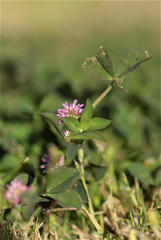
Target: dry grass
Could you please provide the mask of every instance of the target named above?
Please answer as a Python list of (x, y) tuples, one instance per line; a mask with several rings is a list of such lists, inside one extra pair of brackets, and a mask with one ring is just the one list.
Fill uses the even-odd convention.
[[(135, 179), (135, 187), (131, 188), (127, 185), (124, 189), (124, 201), (121, 200), (121, 197), (117, 197), (110, 193), (106, 194), (106, 198), (100, 207), (100, 211), (95, 213), (95, 221), (90, 215), (86, 208), (84, 208), (75, 214), (73, 209), (63, 208), (65, 209), (49, 209), (44, 213), (43, 218), (39, 216), (36, 217), (32, 216), (29, 222), (13, 222), (10, 227), (6, 226), (6, 228), (10, 229), (10, 234), (13, 240), (21, 240), (19, 239), (28, 240), (54, 240), (75, 239), (86, 240), (119, 240), (123, 239), (136, 240), (160, 240), (160, 218), (159, 213), (161, 209), (157, 202), (161, 200), (161, 193), (159, 189), (156, 189), (153, 195), (153, 202), (144, 201), (138, 181)], [(74, 215), (78, 218), (72, 221)], [(131, 206), (131, 209), (128, 204), (128, 202)], [(103, 183), (101, 187), (103, 189)]]

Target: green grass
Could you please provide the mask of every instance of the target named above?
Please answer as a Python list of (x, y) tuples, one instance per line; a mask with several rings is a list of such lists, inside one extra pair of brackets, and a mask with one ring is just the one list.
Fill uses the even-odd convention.
[[(142, 190), (137, 180), (135, 180), (135, 185), (131, 188), (127, 182), (127, 179), (125, 175), (122, 176), (123, 180), (118, 189), (119, 193), (116, 197), (110, 190), (111, 186), (111, 181), (109, 182), (108, 172), (103, 181), (99, 185), (99, 191), (97, 191), (97, 198), (101, 198), (101, 203), (95, 212), (95, 217), (97, 221), (104, 233), (104, 237), (100, 234), (98, 232), (86, 212), (83, 210), (76, 212), (69, 209), (57, 208), (51, 206), (47, 211), (43, 211), (43, 208), (39, 208), (29, 222), (25, 222), (19, 217), (18, 210), (12, 210), (14, 215), (14, 222), (4, 221), (1, 229), (3, 239), (79, 239), (104, 239), (148, 239), (159, 239), (160, 231), (159, 233), (160, 211), (160, 206), (158, 205), (159, 199), (159, 190), (155, 189), (155, 193), (153, 196), (153, 200), (146, 201), (143, 199)], [(91, 194), (93, 202), (97, 203), (96, 198)], [(109, 191), (106, 190), (107, 187)]]

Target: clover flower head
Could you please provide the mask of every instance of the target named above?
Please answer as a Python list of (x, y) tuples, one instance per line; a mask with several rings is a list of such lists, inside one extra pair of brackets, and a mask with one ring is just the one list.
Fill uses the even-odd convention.
[(82, 112), (83, 112), (83, 108), (84, 104), (77, 104), (77, 100), (78, 101), (76, 98), (73, 102), (74, 103), (68, 104), (67, 100), (63, 105), (62, 103), (63, 108), (61, 109), (60, 107), (57, 112), (57, 116), (59, 120), (59, 122), (60, 124), (64, 122), (63, 121), (62, 119), (66, 117), (70, 117), (79, 118)]
[(47, 154), (43, 154), (42, 158), (41, 159), (42, 164), (40, 166), (41, 170), (42, 169), (44, 170), (41, 172), (45, 173), (46, 172), (48, 167), (49, 167), (50, 161), (49, 155)]
[(14, 179), (16, 180), (11, 181), (11, 183), (6, 185), (7, 189), (5, 196), (6, 199), (11, 201), (12, 205), (15, 207), (21, 202), (21, 198), (22, 194), (23, 194), (28, 191), (32, 189), (33, 188), (26, 185), (22, 184), (21, 180), (18, 180)]

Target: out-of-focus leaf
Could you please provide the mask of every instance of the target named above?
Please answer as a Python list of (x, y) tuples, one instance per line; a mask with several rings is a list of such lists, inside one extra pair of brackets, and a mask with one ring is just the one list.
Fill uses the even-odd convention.
[(20, 164), (22, 159), (21, 159), (16, 156), (12, 154), (5, 154), (1, 160), (0, 169), (0, 170), (7, 171), (7, 172), (15, 168)]
[(154, 181), (149, 171), (148, 170), (143, 164), (139, 163), (132, 163), (127, 167), (129, 168), (127, 168), (130, 173), (133, 177), (137, 178), (143, 183), (148, 186), (150, 184), (154, 184)]
[[(125, 105), (119, 105), (117, 110), (114, 116), (112, 121), (114, 126), (116, 127), (118, 132), (125, 138), (130, 146), (141, 147), (143, 143), (144, 139), (144, 131), (146, 122), (143, 119), (142, 114), (140, 110), (139, 106), (134, 107), (131, 109), (129, 105), (125, 103), (123, 104)], [(136, 130), (137, 128), (137, 132)]]
[(104, 177), (105, 174), (107, 170), (107, 167), (96, 165), (91, 165), (90, 168), (94, 177), (96, 180), (97, 181)]
[(25, 204), (31, 204), (29, 203), (35, 204), (39, 201), (39, 197), (36, 191), (34, 191), (36, 190), (32, 188), (26, 192), (22, 195), (22, 203)]
[(79, 173), (76, 169), (70, 168), (68, 168), (64, 166), (58, 169), (57, 169), (53, 172), (48, 173), (47, 180), (47, 192), (51, 193), (55, 193), (64, 191), (70, 188), (75, 182), (78, 179)]
[(89, 163), (98, 165), (102, 163), (103, 157), (101, 152), (98, 152), (95, 150), (88, 149), (87, 151), (88, 157), (88, 161)]
[(19, 180), (23, 183), (21, 184), (25, 184), (26, 185), (28, 181), (29, 175), (25, 173), (21, 173), (23, 174), (19, 174), (15, 179), (15, 180)]
[(35, 208), (35, 204), (29, 203), (31, 204), (25, 205), (24, 205), (21, 207), (22, 215), (24, 219), (24, 220), (29, 221), (30, 217), (33, 215)]
[(27, 221), (28, 220), (29, 220), (32, 215), (33, 214), (35, 209), (35, 205), (39, 202), (39, 197), (36, 192), (35, 190), (30, 190), (26, 192), (22, 195), (22, 205), (21, 209), (23, 218)]
[(58, 204), (64, 207), (73, 207), (77, 209), (78, 210), (80, 210), (82, 206), (82, 202), (80, 197), (78, 193), (76, 191), (72, 190), (67, 190), (67, 191), (59, 193), (52, 194), (48, 194), (48, 196), (58, 201)]
[(98, 208), (101, 204), (101, 194), (97, 194), (100, 192), (100, 184), (98, 182), (94, 181), (92, 182), (91, 183), (89, 187), (90, 195), (92, 199), (92, 203), (94, 204), (94, 207)]

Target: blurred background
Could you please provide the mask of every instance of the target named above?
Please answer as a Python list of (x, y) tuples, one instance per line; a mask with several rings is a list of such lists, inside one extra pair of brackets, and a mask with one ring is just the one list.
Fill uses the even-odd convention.
[(93, 102), (108, 85), (98, 79), (89, 78), (82, 70), (81, 65), (87, 57), (95, 56), (98, 47), (104, 44), (116, 67), (129, 49), (137, 47), (146, 48), (152, 56), (151, 60), (140, 66), (137, 70), (126, 77), (123, 86), (129, 90), (128, 94), (115, 87), (96, 110), (95, 114), (112, 120), (112, 123), (105, 133), (111, 151), (115, 152), (114, 159), (117, 165), (126, 161), (140, 161), (153, 168), (159, 164), (160, 148), (160, 125), (161, 121), (160, 110), (160, 52), (160, 22), (159, 1), (124, 1), (110, 2), (106, 1), (90, 2), (70, 2), (30, 1), (26, 2), (12, 1), (2, 1), (1, 6), (2, 19), (1, 26), (1, 55), (0, 62), (1, 84), (1, 98), (0, 105), (1, 125), (0, 129), (1, 139), (1, 171), (8, 171), (16, 166), (23, 156), (40, 156), (45, 150), (48, 143), (56, 141), (49, 131), (48, 127), (39, 117), (37, 112), (44, 111), (56, 112), (63, 102), (67, 100), (71, 101), (76, 98), (83, 104), (88, 96)]

